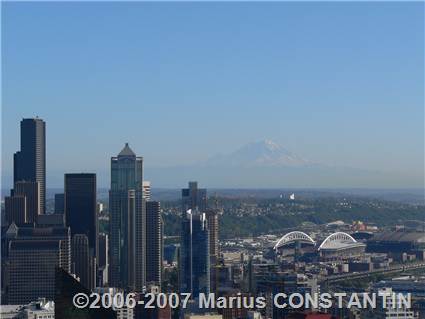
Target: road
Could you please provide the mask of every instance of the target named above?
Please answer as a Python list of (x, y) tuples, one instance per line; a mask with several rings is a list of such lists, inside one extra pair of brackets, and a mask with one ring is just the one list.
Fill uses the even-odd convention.
[(399, 265), (392, 266), (388, 268), (380, 269), (369, 271), (350, 273), (327, 276), (318, 281), (322, 283), (330, 283), (342, 281), (346, 280), (366, 278), (378, 274), (388, 274), (400, 272), (403, 272), (407, 270), (412, 270), (416, 269), (425, 268), (425, 262), (416, 263)]

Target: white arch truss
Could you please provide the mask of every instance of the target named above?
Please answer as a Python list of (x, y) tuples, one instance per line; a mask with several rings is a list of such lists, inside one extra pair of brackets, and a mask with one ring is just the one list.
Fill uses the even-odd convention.
[(337, 232), (328, 236), (321, 244), (318, 249), (319, 250), (324, 247), (329, 243), (337, 241), (339, 242), (343, 242), (356, 243), (357, 241), (350, 235), (344, 232)]
[(298, 231), (293, 231), (288, 233), (281, 237), (275, 245), (273, 249), (275, 249), (275, 250), (281, 246), (291, 242), (300, 241), (311, 242), (309, 243), (315, 244), (315, 241), (308, 235), (302, 232)]

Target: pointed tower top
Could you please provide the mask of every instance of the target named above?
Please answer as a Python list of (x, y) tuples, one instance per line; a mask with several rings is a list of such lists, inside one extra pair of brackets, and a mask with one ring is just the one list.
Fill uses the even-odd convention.
[(119, 156), (136, 156), (136, 155), (129, 146), (128, 142), (127, 144), (126, 142), (124, 147), (118, 155)]

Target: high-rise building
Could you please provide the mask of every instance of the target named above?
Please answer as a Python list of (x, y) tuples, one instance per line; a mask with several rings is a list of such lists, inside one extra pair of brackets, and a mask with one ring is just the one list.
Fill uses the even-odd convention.
[(163, 246), (163, 225), (160, 208), (160, 203), (156, 201), (148, 201), (146, 204), (146, 282), (150, 284), (154, 284), (159, 287), (161, 287), (162, 275)]
[(27, 119), (23, 119), (20, 124), (21, 131), (20, 150), (14, 154), (14, 184), (19, 181), (39, 182), (39, 197), (40, 213), (45, 213), (45, 202), (46, 162), (45, 123), (41, 118), (29, 118)]
[(86, 288), (90, 289), (94, 288), (94, 284), (92, 283), (93, 277), (91, 274), (90, 260), (92, 259), (90, 254), (88, 237), (84, 234), (76, 234), (72, 237), (71, 248), (71, 258), (72, 262), (71, 267), (71, 272), (75, 274), (80, 280), (80, 283), (83, 284)]
[(100, 233), (99, 236), (99, 250), (98, 257), (99, 255), (98, 264), (98, 277), (97, 285), (100, 286), (105, 286), (109, 281), (109, 239), (108, 235), (104, 233)]
[(66, 272), (70, 272), (70, 253), (70, 229), (66, 227), (37, 227), (26, 225), (21, 227), (11, 223), (2, 240), (2, 263), (4, 262), (2, 270), (5, 281), (4, 285), (6, 293), (5, 298), (6, 302), (16, 304), (21, 304), (36, 300), (39, 298), (48, 298), (53, 301), (54, 291), (54, 279), (55, 267), (62, 267)]
[[(117, 319), (118, 317), (117, 313), (111, 308), (100, 307), (98, 308), (85, 308), (79, 309), (74, 306), (74, 296), (78, 293), (83, 293), (90, 295), (92, 292), (85, 287), (73, 276), (57, 267), (55, 277), (55, 295), (54, 299), (55, 305), (55, 318), (74, 318), (97, 319)], [(109, 289), (100, 290), (96, 289), (94, 291), (102, 295), (111, 291)], [(114, 294), (110, 295), (114, 297)]]
[(9, 278), (10, 282), (8, 292), (8, 304), (22, 304), (31, 302), (40, 298), (46, 298), (53, 301), (55, 290), (55, 268), (63, 266), (61, 258), (61, 242), (54, 240), (32, 240), (22, 241), (18, 240), (10, 242), (9, 251)]
[(26, 204), (27, 222), (32, 223), (37, 222), (37, 219), (41, 212), (40, 199), (40, 186), (39, 182), (27, 181), (16, 181), (14, 188), (14, 196), (18, 195), (26, 197)]
[(210, 278), (210, 283), (211, 291), (216, 293), (218, 292), (219, 280), (220, 279), (218, 273), (220, 271), (220, 267), (218, 267), (219, 253), (219, 242), (218, 238), (219, 232), (219, 220), (218, 222), (219, 210), (217, 209), (207, 209), (206, 212), (207, 221), (209, 234), (209, 243), (210, 265), (210, 269), (211, 273)]
[(219, 256), (219, 219), (218, 221), (219, 211), (216, 209), (207, 209), (206, 214), (208, 226), (209, 233), (210, 257), (211, 265), (215, 265), (217, 263)]
[(13, 224), (8, 227), (3, 239), (4, 245), (2, 251), (3, 257), (7, 258), (9, 251), (8, 249), (11, 242), (15, 240), (24, 241), (61, 241), (61, 264), (66, 272), (70, 272), (71, 258), (71, 235), (69, 227), (59, 226), (43, 227), (31, 225), (33, 226), (26, 225), (21, 227)]
[(210, 293), (210, 274), (209, 239), (207, 220), (205, 214), (189, 210), (183, 218), (182, 225), (181, 243), (180, 264), (180, 292), (190, 293), (196, 298), (201, 293)]
[(145, 202), (143, 198), (143, 157), (137, 157), (126, 142), (124, 147), (118, 155), (111, 158), (111, 186), (109, 196), (110, 206), (110, 259), (110, 285), (114, 287), (128, 288), (138, 291), (142, 290), (146, 281), (145, 274), (146, 276), (146, 211)]
[(150, 201), (151, 199), (151, 182), (149, 181), (143, 181), (143, 197), (146, 201)]
[(99, 267), (104, 267), (108, 265), (109, 263), (109, 251), (108, 253), (109, 247), (109, 240), (108, 235), (104, 233), (100, 233), (99, 236), (99, 257), (98, 261)]
[(207, 207), (207, 190), (198, 188), (198, 183), (194, 181), (189, 182), (189, 187), (182, 189), (182, 212), (185, 212), (190, 209), (195, 210), (195, 209), (201, 212), (205, 211)]
[(65, 174), (64, 202), (65, 210), (65, 217), (66, 225), (71, 228), (71, 233), (73, 237), (76, 234), (85, 234), (89, 241), (90, 254), (97, 259), (98, 243), (98, 225), (96, 211), (96, 174), (90, 173), (78, 173), (76, 174)]
[(25, 196), (19, 195), (15, 195), (13, 196), (9, 196), (5, 197), (5, 217), (6, 221), (9, 225), (13, 222), (18, 225), (27, 223), (27, 211), (26, 200)]
[(54, 213), (57, 214), (64, 214), (64, 194), (62, 193), (57, 193), (59, 194), (55, 194), (54, 201)]

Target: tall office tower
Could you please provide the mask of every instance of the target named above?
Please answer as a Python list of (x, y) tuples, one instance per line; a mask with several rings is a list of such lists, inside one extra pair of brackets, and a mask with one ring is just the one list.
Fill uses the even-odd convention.
[(100, 233), (99, 236), (99, 250), (98, 257), (99, 255), (98, 266), (98, 286), (104, 286), (109, 283), (109, 278), (108, 274), (109, 270), (109, 239), (108, 235), (104, 233)]
[(8, 300), (8, 304), (25, 304), (43, 297), (49, 300), (53, 300), (55, 292), (55, 271), (56, 267), (66, 267), (61, 256), (61, 240), (12, 240), (9, 246), (9, 277)]
[(145, 284), (146, 266), (145, 260), (146, 248), (146, 211), (145, 202), (143, 198), (143, 158), (136, 156), (127, 143), (118, 155), (111, 158), (111, 187), (109, 195), (110, 207), (110, 275), (109, 277), (111, 286), (132, 289), (141, 292)]
[(209, 234), (209, 242), (210, 264), (210, 283), (211, 291), (217, 293), (219, 282), (219, 278), (218, 273), (220, 269), (218, 266), (219, 252), (219, 242), (218, 238), (219, 232), (219, 223), (218, 219), (219, 211), (218, 209), (207, 209), (206, 214), (207, 221)]
[(91, 285), (90, 266), (90, 261), (89, 242), (88, 237), (84, 234), (76, 234), (72, 237), (71, 248), (71, 258), (72, 262), (71, 267), (71, 272), (75, 274), (80, 280), (80, 283), (89, 289), (95, 288)]
[(217, 263), (219, 256), (219, 222), (218, 218), (219, 212), (217, 209), (207, 209), (206, 214), (208, 226), (209, 234), (210, 259), (211, 265), (215, 265)]
[(26, 200), (25, 196), (19, 195), (15, 195), (13, 196), (9, 196), (5, 197), (5, 217), (6, 221), (9, 225), (13, 222), (18, 225), (22, 224), (27, 223), (27, 215)]
[(108, 235), (104, 233), (100, 233), (99, 236), (99, 257), (98, 261), (99, 267), (104, 267), (108, 265), (109, 263), (109, 240)]
[(2, 255), (7, 258), (9, 251), (9, 246), (11, 242), (16, 240), (23, 241), (60, 241), (61, 245), (60, 247), (61, 251), (61, 264), (65, 271), (70, 272), (71, 260), (71, 235), (69, 227), (60, 226), (44, 227), (35, 227), (26, 225), (22, 227), (12, 224), (8, 228), (6, 233), (2, 239), (4, 244), (3, 248), (7, 248), (2, 250)]
[(160, 203), (157, 201), (148, 201), (146, 204), (146, 282), (161, 287), (162, 275), (163, 246), (163, 224), (160, 209)]
[(57, 214), (64, 214), (64, 194), (62, 193), (57, 193), (59, 194), (55, 194), (54, 201), (54, 213)]
[(190, 209), (197, 210), (201, 212), (205, 211), (207, 207), (207, 190), (198, 188), (197, 182), (189, 182), (189, 187), (182, 190), (182, 209), (183, 213)]
[(206, 217), (204, 213), (200, 213), (189, 210), (183, 218), (182, 223), (181, 245), (180, 262), (180, 292), (190, 293), (196, 298), (201, 293), (210, 293), (210, 271), (209, 248), (209, 237)]
[(36, 222), (41, 212), (40, 199), (40, 185), (38, 182), (26, 181), (16, 181), (14, 188), (14, 196), (18, 195), (26, 197), (26, 204), (27, 222), (31, 223)]
[(39, 182), (40, 196), (39, 202), (40, 204), (40, 213), (45, 214), (45, 204), (46, 162), (45, 123), (42, 119), (36, 118), (30, 118), (21, 120), (21, 141), (20, 150), (14, 154), (14, 183), (21, 181)]
[(73, 237), (76, 234), (85, 234), (89, 241), (90, 255), (97, 258), (98, 244), (98, 226), (96, 210), (96, 174), (90, 173), (79, 173), (77, 174), (65, 174), (64, 203), (66, 225), (71, 228), (71, 233)]
[(151, 182), (149, 181), (143, 181), (143, 197), (146, 201), (150, 201), (151, 199)]

